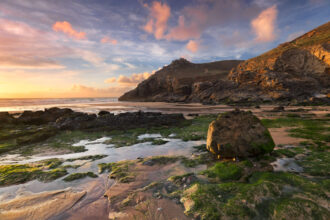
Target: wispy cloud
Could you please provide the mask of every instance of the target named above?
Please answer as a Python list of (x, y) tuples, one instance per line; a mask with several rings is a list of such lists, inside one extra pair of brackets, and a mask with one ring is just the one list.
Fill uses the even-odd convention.
[(107, 36), (106, 36), (101, 39), (101, 43), (107, 44), (106, 43), (114, 45), (115, 45), (119, 42), (115, 39), (111, 38)]
[(124, 86), (122, 85), (129, 86), (135, 86), (139, 83), (147, 79), (157, 71), (151, 71), (153, 72), (134, 73), (129, 76), (120, 75), (119, 77), (112, 77), (105, 80), (106, 83), (115, 83), (115, 82), (119, 85)]
[(0, 49), (0, 64), (1, 68), (48, 68), (52, 69), (57, 68), (65, 68), (58, 62), (54, 58), (73, 52), (70, 48), (64, 46), (58, 45), (52, 41), (53, 36), (48, 33), (32, 27), (24, 23), (13, 21), (6, 19), (0, 19), (0, 40), (1, 44)]
[(144, 4), (145, 7), (149, 9), (150, 13), (148, 22), (146, 24), (143, 28), (147, 33), (154, 34), (154, 35), (156, 39), (162, 39), (164, 36), (167, 26), (168, 19), (170, 18), (171, 12), (170, 8), (166, 3), (162, 3), (157, 1), (154, 1), (150, 6), (146, 4)]
[(129, 86), (127, 87), (120, 87), (116, 86), (104, 88), (100, 88), (78, 84), (76, 84), (72, 86), (72, 87), (69, 92), (63, 93), (68, 97), (117, 97), (133, 88)]
[(195, 53), (199, 50), (199, 43), (193, 40), (191, 40), (187, 43), (186, 47), (190, 52)]
[(277, 7), (278, 6), (274, 5), (273, 6), (266, 9), (259, 14), (258, 17), (252, 20), (251, 25), (256, 35), (256, 41), (263, 42), (268, 42), (272, 41), (276, 39), (275, 27), (277, 15)]

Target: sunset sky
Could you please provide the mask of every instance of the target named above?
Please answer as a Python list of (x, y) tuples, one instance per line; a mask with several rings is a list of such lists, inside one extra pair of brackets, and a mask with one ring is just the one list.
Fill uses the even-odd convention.
[(248, 59), (290, 40), (330, 20), (330, 0), (177, 0), (157, 1), (133, 0), (0, 0), (0, 98), (55, 97), (116, 97), (135, 86), (139, 82), (147, 78), (157, 70), (175, 59), (183, 57), (193, 62), (206, 62), (227, 59)]

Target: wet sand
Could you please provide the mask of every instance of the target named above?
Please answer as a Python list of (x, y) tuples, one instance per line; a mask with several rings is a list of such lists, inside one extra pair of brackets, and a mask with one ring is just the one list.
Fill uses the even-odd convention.
[(269, 131), (275, 143), (275, 145), (299, 145), (300, 142), (305, 141), (305, 139), (301, 138), (290, 137), (287, 131), (288, 129), (292, 129), (292, 127), (288, 128), (289, 127), (283, 127), (281, 128), (270, 128)]

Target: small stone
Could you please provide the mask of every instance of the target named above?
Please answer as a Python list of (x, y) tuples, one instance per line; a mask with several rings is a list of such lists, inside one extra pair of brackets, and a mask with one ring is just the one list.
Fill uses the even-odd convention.
[(180, 201), (179, 200), (175, 198), (175, 199), (172, 200), (177, 204), (180, 204)]
[(162, 211), (162, 208), (160, 207), (156, 209), (158, 210), (156, 211)]
[(142, 163), (143, 165), (152, 166), (154, 165), (154, 162), (151, 160), (147, 160), (149, 161), (146, 161)]

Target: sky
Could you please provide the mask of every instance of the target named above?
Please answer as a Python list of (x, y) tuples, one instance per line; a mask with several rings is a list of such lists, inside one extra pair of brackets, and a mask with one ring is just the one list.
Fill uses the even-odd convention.
[(249, 59), (292, 39), (330, 20), (330, 0), (166, 0), (162, 1), (132, 0), (0, 0), (0, 98), (116, 97), (135, 87), (139, 83), (170, 62), (181, 57), (196, 63), (233, 59)]

